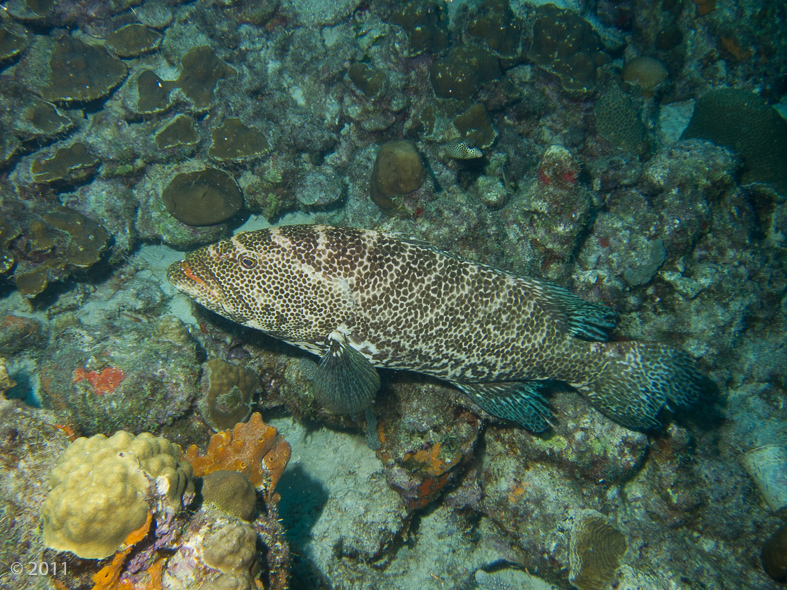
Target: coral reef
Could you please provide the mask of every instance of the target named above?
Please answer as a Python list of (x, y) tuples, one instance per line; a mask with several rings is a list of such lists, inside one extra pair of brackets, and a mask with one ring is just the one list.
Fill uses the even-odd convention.
[(602, 50), (600, 37), (590, 24), (572, 11), (562, 10), (553, 4), (547, 4), (539, 7), (536, 11), (533, 27), (533, 40), (527, 56), (539, 66), (558, 76), (564, 89), (571, 94), (585, 94), (594, 90), (596, 85), (597, 67), (610, 59)]
[(203, 393), (198, 406), (204, 420), (215, 430), (227, 430), (248, 419), (251, 413), (252, 397), (259, 387), (259, 380), (254, 372), (221, 359), (215, 358), (204, 363), (201, 384), (201, 388)]
[(569, 579), (574, 586), (580, 590), (602, 590), (607, 587), (612, 580), (622, 558), (627, 550), (627, 543), (624, 535), (612, 525), (600, 514), (585, 514), (575, 524), (571, 537), (570, 556), (571, 570)]
[(497, 58), (487, 51), (475, 46), (459, 46), (451, 49), (446, 57), (435, 61), (430, 69), (430, 82), (437, 98), (463, 100), (470, 99), (483, 84), (499, 77), (501, 73)]
[(507, 0), (484, 0), (474, 10), (467, 25), (467, 30), (471, 35), (483, 39), (489, 48), (504, 57), (515, 57), (519, 52), (521, 44), (521, 33), (522, 23), (514, 14)]
[(84, 102), (96, 100), (105, 97), (126, 78), (127, 69), (124, 63), (118, 58), (109, 54), (103, 46), (88, 44), (76, 37), (65, 35), (50, 48), (51, 56), (49, 63), (49, 74), (48, 79), (41, 89), (41, 94), (45, 99), (55, 102)]
[(63, 279), (82, 269), (87, 269), (100, 260), (108, 245), (109, 235), (101, 224), (68, 207), (56, 207), (40, 217), (32, 217), (27, 228), (16, 241), (12, 254), (17, 263), (13, 275), (14, 280), (19, 291), (28, 297), (34, 297), (41, 294), (49, 284)]
[(220, 432), (212, 436), (205, 453), (200, 455), (197, 446), (193, 445), (186, 450), (185, 457), (193, 464), (195, 476), (203, 476), (221, 470), (232, 470), (245, 474), (254, 486), (262, 490), (268, 500), (274, 497), (274, 490), (283, 473), (291, 454), (290, 445), (278, 434), (276, 429), (263, 423), (260, 413), (255, 412), (247, 423), (239, 423), (231, 430)]
[(237, 118), (229, 118), (212, 132), (212, 141), (207, 154), (218, 161), (241, 160), (262, 156), (270, 148), (264, 135), (256, 129), (245, 125)]
[(16, 384), (9, 376), (5, 358), (0, 357), (0, 396), (4, 396), (9, 390), (13, 388)]
[[(62, 416), (52, 412), (32, 408), (16, 400), (8, 400), (0, 395), (0, 487), (4, 499), (0, 512), (0, 555), (4, 563), (41, 561), (43, 557), (44, 547), (40, 530), (40, 508), (48, 491), (47, 476), (56, 464), (58, 457), (69, 444), (67, 436), (60, 428)], [(4, 588), (45, 588), (46, 578), (31, 581), (25, 573), (13, 571), (4, 575), (0, 582)]]
[(130, 534), (144, 525), (155, 505), (149, 505), (144, 499), (152, 487), (162, 494), (174, 509), (179, 510), (183, 494), (191, 485), (191, 465), (181, 459), (181, 449), (167, 440), (144, 433), (136, 437), (124, 431), (119, 431), (109, 438), (102, 435), (75, 440), (66, 450), (50, 474), (50, 481), (52, 488), (42, 506), (43, 540), (47, 546), (58, 551), (68, 551), (82, 558), (99, 559), (113, 555)]
[(116, 55), (123, 58), (138, 57), (146, 53), (156, 50), (159, 46), (162, 37), (161, 34), (140, 24), (133, 23), (124, 26), (113, 32), (108, 35), (106, 40), (107, 44), (112, 48)]
[(431, 0), (424, 2), (417, 0), (409, 0), (394, 8), (389, 17), (390, 22), (402, 26), (407, 33), (409, 41), (409, 56), (416, 56), (426, 51), (437, 52), (444, 48), (448, 45), (448, 34), (447, 21), (444, 7), (439, 3)]
[(166, 316), (155, 321), (137, 321), (130, 309), (113, 324), (101, 322), (100, 327), (112, 325), (119, 331), (107, 337), (100, 328), (75, 322), (56, 331), (55, 339), (39, 368), (40, 394), (45, 406), (65, 411), (85, 434), (110, 434), (119, 428), (134, 432), (149, 431), (157, 432), (163, 425), (170, 423), (188, 411), (196, 397), (198, 368), (196, 347), (179, 320)]
[(67, 147), (58, 149), (51, 158), (34, 160), (30, 170), (35, 182), (41, 183), (58, 182), (73, 183), (86, 180), (95, 173), (100, 160), (82, 143), (78, 142)]
[(397, 202), (397, 198), (412, 192), (421, 187), (425, 176), (425, 169), (421, 156), (412, 143), (405, 141), (394, 141), (383, 144), (378, 150), (369, 184), (369, 188), (372, 200), (381, 208), (388, 209), (395, 207)]
[(624, 81), (633, 85), (643, 94), (647, 96), (653, 95), (662, 85), (667, 80), (669, 73), (665, 65), (660, 61), (650, 57), (640, 56), (627, 61), (623, 69), (621, 74)]
[(353, 83), (361, 90), (366, 97), (373, 98), (380, 93), (386, 78), (384, 72), (376, 69), (365, 63), (356, 63), (351, 65), (348, 70), (348, 74)]
[(212, 103), (214, 99), (214, 91), (219, 81), (235, 74), (235, 69), (220, 60), (209, 46), (201, 46), (193, 49), (184, 55), (181, 61), (182, 70), (175, 84), (191, 102), (195, 110), (199, 111), (207, 109)]
[(787, 193), (787, 169), (783, 164), (787, 156), (787, 122), (775, 110), (756, 95), (747, 91), (732, 89), (719, 89), (707, 93), (697, 101), (693, 116), (682, 136), (683, 139), (699, 138), (708, 140), (734, 151), (743, 159), (743, 179), (744, 183), (755, 182), (770, 183), (783, 194)]
[(762, 550), (762, 561), (763, 567), (767, 574), (777, 582), (783, 582), (787, 581), (787, 526), (782, 526), (764, 543)]
[(215, 168), (209, 168), (193, 172), (177, 174), (166, 186), (161, 197), (168, 212), (184, 224), (198, 226), (219, 224), (231, 218), (239, 212), (243, 205), (243, 197), (237, 185), (229, 175)]
[(202, 479), (201, 493), (204, 501), (226, 513), (246, 521), (251, 521), (255, 511), (257, 498), (255, 488), (246, 475), (235, 471), (219, 470), (205, 475)]
[(155, 136), (156, 143), (160, 149), (166, 149), (178, 147), (193, 147), (199, 140), (199, 136), (194, 127), (194, 123), (192, 119), (185, 115), (180, 114), (175, 116), (172, 120), (166, 123)]
[(648, 150), (646, 130), (639, 113), (631, 97), (620, 89), (617, 84), (613, 84), (598, 100), (595, 107), (596, 121), (596, 127), (599, 133), (613, 145), (634, 154), (642, 154)]
[(467, 111), (458, 115), (454, 119), (454, 125), (460, 134), (460, 142), (465, 144), (467, 150), (471, 150), (477, 148), (482, 150), (491, 146), (498, 135), (494, 128), (486, 110), (481, 104), (475, 104)]

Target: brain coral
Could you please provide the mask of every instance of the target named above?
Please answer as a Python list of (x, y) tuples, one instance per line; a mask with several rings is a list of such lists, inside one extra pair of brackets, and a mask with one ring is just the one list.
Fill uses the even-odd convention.
[(614, 145), (630, 153), (639, 155), (644, 153), (648, 148), (646, 129), (642, 121), (638, 110), (631, 97), (620, 89), (617, 84), (613, 84), (598, 100), (595, 109), (597, 132)]
[(111, 556), (131, 533), (145, 524), (149, 508), (145, 499), (152, 481), (165, 493), (171, 505), (179, 507), (181, 497), (192, 476), (191, 466), (181, 459), (180, 447), (163, 438), (144, 433), (137, 436), (120, 430), (110, 438), (100, 435), (75, 440), (66, 450), (50, 474), (51, 489), (42, 507), (43, 539), (47, 546), (58, 551), (69, 551), (85, 559), (99, 559)]
[(709, 140), (718, 145), (732, 149), (744, 160), (743, 183), (755, 182), (770, 183), (782, 194), (787, 194), (787, 144), (787, 122), (759, 96), (747, 91), (729, 88), (710, 91), (696, 102), (694, 113), (681, 139), (697, 138)]
[(607, 587), (612, 580), (623, 556), (627, 550), (627, 542), (625, 536), (613, 526), (601, 514), (585, 516), (576, 523), (571, 536), (570, 555), (570, 581), (572, 585), (581, 590), (601, 590)]

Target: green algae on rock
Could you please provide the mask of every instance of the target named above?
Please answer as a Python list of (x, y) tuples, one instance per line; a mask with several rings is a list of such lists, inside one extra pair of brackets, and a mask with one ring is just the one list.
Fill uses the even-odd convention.
[(421, 187), (425, 176), (425, 168), (421, 157), (413, 144), (408, 141), (392, 141), (382, 145), (378, 151), (370, 181), (370, 194), (373, 201), (381, 208), (388, 209), (395, 207), (397, 197), (410, 193)]
[(82, 142), (76, 142), (70, 146), (58, 149), (52, 157), (43, 159), (35, 159), (31, 165), (30, 171), (36, 183), (47, 183), (58, 182), (71, 183), (83, 181), (94, 174), (101, 161)]
[(127, 75), (127, 69), (124, 63), (118, 58), (109, 54), (103, 46), (89, 45), (74, 37), (64, 36), (52, 48), (49, 64), (50, 72), (48, 82), (41, 90), (41, 94), (45, 99), (55, 102), (88, 102), (105, 97), (115, 88), (121, 84)]
[(177, 174), (163, 190), (162, 199), (167, 210), (174, 217), (185, 224), (194, 226), (213, 225), (228, 220), (240, 211), (243, 206), (243, 197), (236, 183), (228, 174), (214, 168), (209, 168), (202, 170)]
[(238, 423), (247, 419), (251, 413), (252, 405), (252, 396), (259, 387), (259, 379), (253, 371), (215, 357), (203, 364), (203, 374), (201, 384), (203, 395), (198, 405), (201, 414), (209, 426), (217, 431), (231, 429)]
[(188, 52), (181, 60), (182, 71), (178, 79), (175, 83), (192, 102), (196, 110), (205, 110), (213, 103), (215, 87), (220, 80), (231, 76), (236, 73), (235, 69), (218, 58), (209, 46), (200, 46)]
[(787, 195), (787, 123), (777, 111), (756, 94), (743, 90), (726, 88), (708, 92), (696, 102), (694, 113), (681, 139), (697, 138), (711, 141), (717, 145), (731, 149), (741, 157), (744, 164), (742, 178), (743, 183), (770, 183), (783, 195)]
[(158, 48), (161, 41), (162, 35), (140, 24), (134, 23), (122, 27), (108, 35), (107, 39), (107, 43), (114, 51), (118, 56), (126, 58), (136, 57), (155, 50)]
[(263, 134), (255, 128), (244, 125), (238, 118), (228, 118), (217, 128), (212, 133), (212, 143), (208, 151), (209, 156), (220, 161), (249, 159), (265, 154), (269, 149), (269, 143)]
[(167, 123), (155, 136), (155, 142), (160, 149), (165, 149), (179, 147), (187, 147), (196, 145), (199, 141), (199, 136), (194, 126), (193, 120), (188, 115), (179, 114)]

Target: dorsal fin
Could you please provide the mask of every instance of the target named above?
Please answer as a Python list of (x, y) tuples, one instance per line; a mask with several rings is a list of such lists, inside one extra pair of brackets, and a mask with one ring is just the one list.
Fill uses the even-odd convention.
[(586, 302), (566, 289), (550, 283), (534, 280), (544, 296), (544, 306), (552, 312), (555, 318), (571, 336), (584, 340), (599, 341), (606, 341), (608, 337), (608, 331), (614, 328), (617, 322), (617, 314), (611, 309), (601, 304)]

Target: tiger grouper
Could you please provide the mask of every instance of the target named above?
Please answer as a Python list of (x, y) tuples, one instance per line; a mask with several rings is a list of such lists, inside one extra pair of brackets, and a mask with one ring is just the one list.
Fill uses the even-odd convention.
[(252, 327), (321, 357), (313, 384), (314, 397), (332, 412), (350, 414), (368, 410), (381, 383), (376, 368), (408, 370), (430, 375), (454, 384), (486, 412), (538, 432), (548, 428), (550, 411), (541, 391), (549, 381), (563, 381), (577, 389), (602, 413), (632, 430), (658, 427), (657, 413), (664, 407), (688, 406), (699, 398), (701, 377), (688, 356), (661, 344), (630, 341), (605, 343), (607, 331), (615, 326), (616, 314), (604, 305), (585, 302), (567, 290), (544, 281), (517, 276), (443, 252), (427, 244), (376, 231), (326, 226), (296, 225), (246, 232), (192, 252), (168, 269), (168, 281), (203, 306), (244, 326)]

